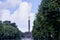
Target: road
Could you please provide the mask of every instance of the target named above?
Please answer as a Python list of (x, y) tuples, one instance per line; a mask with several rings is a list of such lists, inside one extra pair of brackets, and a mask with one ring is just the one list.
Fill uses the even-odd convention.
[(23, 38), (20, 40), (34, 40), (31, 38)]

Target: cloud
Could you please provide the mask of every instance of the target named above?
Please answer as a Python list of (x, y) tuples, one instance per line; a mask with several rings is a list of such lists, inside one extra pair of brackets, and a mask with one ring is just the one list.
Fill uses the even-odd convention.
[(26, 2), (22, 2), (20, 5), (19, 9), (16, 10), (12, 16), (12, 17), (14, 20), (12, 21), (15, 21), (18, 26), (18, 28), (21, 30), (25, 30), (22, 32), (27, 31), (28, 31), (28, 17), (30, 14), (31, 20), (30, 18), (31, 22), (31, 29), (32, 31), (32, 26), (34, 25), (32, 25), (34, 18), (35, 14), (33, 13), (31, 13), (32, 4), (31, 6), (31, 4)]
[(36, 14), (34, 13), (30, 13), (30, 19), (31, 23), (30, 21), (31, 27), (31, 32), (33, 28), (33, 23), (35, 19)]
[(0, 16), (1, 14), (0, 19), (0, 20), (5, 21), (5, 20), (9, 20), (10, 15), (10, 11), (5, 9), (4, 10), (0, 10)]
[[(22, 32), (25, 32), (28, 31), (28, 17), (30, 15), (30, 20), (32, 21), (30, 22), (31, 23), (31, 30), (32, 30), (32, 26), (33, 26), (33, 21), (35, 17), (35, 13), (32, 13), (31, 10), (32, 9), (32, 4), (27, 2), (23, 2), (21, 1), (21, 3), (19, 3), (19, 0), (8, 0), (6, 3), (10, 3), (10, 6), (15, 7), (17, 4), (19, 5), (19, 8), (16, 11), (15, 10), (13, 14), (11, 14), (11, 11), (9, 9), (7, 9), (9, 7), (9, 5), (6, 6), (6, 8), (3, 7), (4, 9), (1, 9), (0, 13), (1, 17), (0, 17), (0, 20), (5, 21), (5, 20), (8, 20), (12, 22), (15, 22), (17, 25), (20, 31), (21, 30)], [(18, 2), (18, 3), (17, 3)], [(3, 3), (2, 3), (3, 4)], [(4, 4), (5, 5), (5, 4)], [(1, 5), (0, 5), (1, 6)], [(1, 8), (1, 7), (0, 7)]]
[(20, 4), (22, 1), (23, 0), (6, 0), (5, 2), (1, 1), (0, 2), (0, 10), (3, 9), (7, 9), (11, 10), (12, 8), (12, 10), (18, 8)]

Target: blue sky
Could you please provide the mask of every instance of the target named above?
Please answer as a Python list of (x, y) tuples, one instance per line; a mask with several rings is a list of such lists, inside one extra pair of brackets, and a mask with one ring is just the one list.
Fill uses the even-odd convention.
[[(32, 10), (31, 11), (35, 13), (38, 11), (38, 7), (40, 4), (42, 0), (36, 0), (38, 1), (34, 0), (21, 0), (24, 2), (28, 2), (32, 4)], [(10, 8), (10, 11), (13, 11), (11, 12), (15, 11), (18, 6), (17, 4), (16, 8)], [(5, 2), (8, 0), (0, 0), (0, 1)]]
[(0, 0), (0, 1), (5, 2), (7, 0)]
[(42, 0), (22, 0), (24, 1), (32, 3), (32, 12), (35, 12), (36, 13), (38, 9), (38, 7), (40, 4)]
[(31, 23), (30, 21), (31, 26), (31, 30), (33, 29), (32, 25), (33, 27), (33, 22), (35, 18), (35, 15), (37, 12), (39, 4), (40, 6), (41, 0), (0, 0), (0, 20), (4, 21), (7, 20), (13, 22), (15, 22), (19, 29), (20, 30), (23, 32), (29, 31), (28, 30), (28, 16), (30, 16), (30, 17)]

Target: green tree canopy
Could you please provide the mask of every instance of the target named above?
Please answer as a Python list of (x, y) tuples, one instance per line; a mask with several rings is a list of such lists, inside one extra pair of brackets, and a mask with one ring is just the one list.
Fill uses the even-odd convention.
[[(60, 28), (59, 30), (60, 26), (59, 23), (60, 25), (60, 0), (42, 0), (40, 7), (39, 5), (38, 13), (36, 15), (36, 19), (35, 19), (32, 33), (33, 37), (36, 37), (37, 40), (39, 39), (43, 40), (45, 37), (45, 40), (52, 40), (50, 39), (55, 40), (57, 40), (55, 39), (60, 40)], [(52, 34), (52, 38), (51, 36)], [(58, 35), (59, 35), (59, 36), (58, 37)], [(38, 37), (38, 38), (37, 39), (37, 37)]]
[(14, 24), (14, 26), (10, 24), (13, 24), (9, 21), (3, 21), (5, 22), (0, 21), (0, 40), (20, 40), (21, 35), (22, 37), (22, 32), (16, 27), (18, 26), (15, 27), (16, 24)]

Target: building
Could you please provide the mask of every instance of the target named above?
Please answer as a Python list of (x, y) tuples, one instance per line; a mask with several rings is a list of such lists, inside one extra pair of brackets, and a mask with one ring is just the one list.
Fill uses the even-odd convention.
[(31, 40), (29, 39), (33, 40), (32, 35), (32, 33), (30, 31), (30, 15), (28, 18), (28, 32), (23, 33), (23, 35), (22, 39), (28, 39)]

